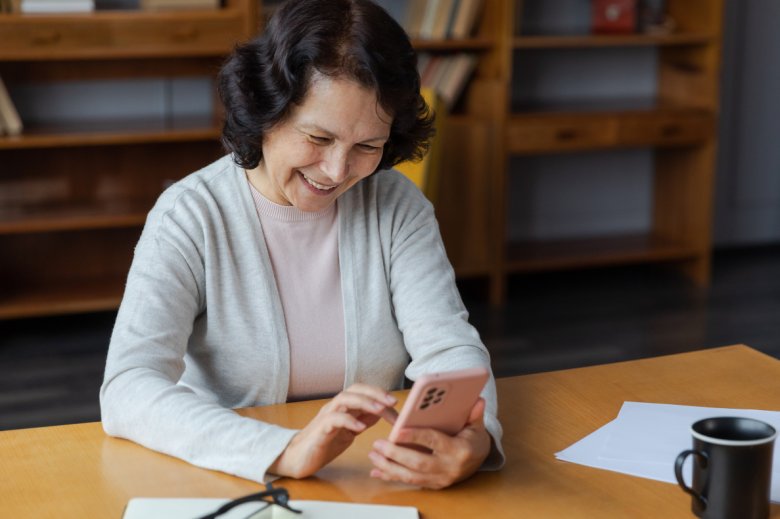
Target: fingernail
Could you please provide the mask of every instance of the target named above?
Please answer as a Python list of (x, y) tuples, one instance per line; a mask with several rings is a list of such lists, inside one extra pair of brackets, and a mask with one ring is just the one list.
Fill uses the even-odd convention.
[(385, 399), (388, 403), (392, 405), (396, 403), (397, 401), (397, 400), (393, 395), (387, 394), (385, 397)]
[(375, 447), (373, 448), (381, 449), (386, 446), (387, 442), (385, 440), (379, 439), (380, 440), (376, 440), (373, 445)]

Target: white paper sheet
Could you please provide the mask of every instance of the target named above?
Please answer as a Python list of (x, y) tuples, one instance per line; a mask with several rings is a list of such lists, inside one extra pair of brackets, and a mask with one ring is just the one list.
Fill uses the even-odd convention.
[[(289, 505), (301, 511), (301, 514), (296, 514), (279, 507), (268, 507), (258, 513), (252, 513), (264, 508), (263, 504), (254, 503), (242, 505), (221, 516), (220, 519), (303, 519), (307, 518), (320, 519), (342, 519), (346, 517), (380, 519), (419, 519), (417, 508), (402, 506), (363, 504), (302, 500), (290, 500)], [(190, 519), (211, 513), (228, 501), (227, 499), (204, 498), (131, 498), (128, 503), (122, 519)]]
[[(749, 417), (764, 421), (780, 431), (780, 412), (742, 409), (712, 408), (633, 402), (624, 402), (617, 418), (556, 455), (561, 460), (632, 475), (676, 484), (674, 472), (674, 462), (678, 454), (692, 445), (690, 426), (700, 419), (719, 416), (730, 416)], [(771, 500), (780, 504), (780, 448), (776, 445), (774, 451), (771, 493)], [(690, 485), (691, 477), (691, 463), (688, 459), (684, 468), (685, 479)]]

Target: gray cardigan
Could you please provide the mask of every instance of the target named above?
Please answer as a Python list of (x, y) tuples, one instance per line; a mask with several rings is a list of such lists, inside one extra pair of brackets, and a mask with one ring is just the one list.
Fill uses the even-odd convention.
[[(130, 440), (197, 465), (258, 481), (265, 480), (266, 471), (297, 431), (237, 415), (233, 408), (286, 402), (289, 370), (288, 341), (283, 312), (263, 235), (243, 170), (227, 156), (167, 188), (150, 213), (136, 250), (111, 340), (100, 398), (103, 427), (108, 434)], [(345, 319), (346, 365), (344, 388), (359, 381), (390, 389), (401, 388), (404, 374), (413, 380), (423, 373), (475, 366), (489, 367), (489, 354), (469, 322), (439, 235), (431, 204), (406, 178), (394, 171), (383, 171), (358, 183), (339, 198), (339, 256)], [(497, 446), (485, 468), (495, 468), (504, 463), (493, 376), (482, 395), (487, 399), (486, 425)]]

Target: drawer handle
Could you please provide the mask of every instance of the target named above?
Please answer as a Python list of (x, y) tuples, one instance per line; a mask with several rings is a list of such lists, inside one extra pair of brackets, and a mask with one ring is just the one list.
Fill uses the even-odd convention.
[(555, 138), (559, 141), (570, 141), (575, 139), (579, 136), (579, 132), (573, 128), (565, 128), (557, 130), (555, 134)]
[(52, 45), (58, 43), (61, 39), (61, 33), (54, 31), (49, 32), (43, 32), (32, 35), (31, 40), (32, 45)]
[(683, 128), (678, 124), (668, 124), (661, 127), (661, 135), (664, 137), (670, 137), (668, 138), (679, 136), (682, 132)]
[(199, 32), (197, 28), (191, 27), (183, 28), (175, 31), (172, 36), (175, 41), (179, 41), (183, 42), (192, 41), (198, 38)]

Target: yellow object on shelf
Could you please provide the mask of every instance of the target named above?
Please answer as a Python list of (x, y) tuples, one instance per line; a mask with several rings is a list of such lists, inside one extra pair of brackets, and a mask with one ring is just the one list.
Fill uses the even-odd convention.
[(440, 105), (440, 100), (434, 90), (429, 88), (422, 88), (421, 93), (432, 112), (437, 114), (435, 125), (436, 135), (432, 138), (428, 152), (421, 161), (415, 162), (409, 161), (396, 165), (395, 169), (407, 176), (425, 195), (431, 202), (435, 204), (438, 185), (439, 153), (443, 122), (441, 118), (445, 112), (438, 109)]

